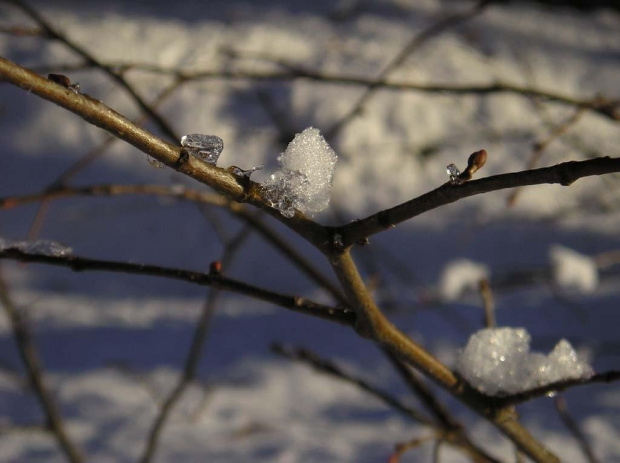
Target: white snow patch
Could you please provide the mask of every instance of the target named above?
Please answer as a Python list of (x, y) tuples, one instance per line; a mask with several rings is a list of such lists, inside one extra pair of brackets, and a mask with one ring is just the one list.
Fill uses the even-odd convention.
[(592, 258), (560, 245), (555, 245), (550, 248), (549, 254), (552, 265), (553, 282), (563, 289), (577, 291), (584, 293), (592, 293), (597, 288), (599, 280), (598, 271), (598, 267)]
[(262, 183), (266, 199), (286, 217), (293, 217), (295, 209), (312, 215), (325, 209), (329, 203), (334, 170), (337, 159), (336, 154), (316, 128), (310, 127), (298, 133), (282, 155), (278, 158), (281, 168), (272, 174), (269, 179)]
[(72, 254), (72, 248), (68, 247), (56, 242), (48, 240), (24, 241), (12, 241), (0, 238), (0, 251), (4, 251), (10, 249), (16, 249), (25, 253), (37, 254), (41, 254), (49, 256), (62, 257)]
[(455, 300), (467, 289), (476, 289), (481, 279), (488, 278), (489, 274), (488, 268), (484, 265), (467, 259), (458, 259), (451, 262), (445, 267), (440, 280), (440, 292), (443, 298), (450, 301)]
[(500, 396), (511, 395), (563, 380), (587, 378), (593, 374), (593, 370), (587, 362), (580, 360), (569, 342), (562, 339), (548, 356), (538, 353), (530, 352), (530, 336), (524, 328), (505, 328), (483, 329), (471, 336), (457, 363), (457, 370), (464, 379), (479, 391), (492, 396)]

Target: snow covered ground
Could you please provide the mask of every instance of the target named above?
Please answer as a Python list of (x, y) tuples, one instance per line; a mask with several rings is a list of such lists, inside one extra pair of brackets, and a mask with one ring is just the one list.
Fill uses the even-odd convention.
[[(600, 256), (620, 248), (620, 184), (617, 176), (583, 179), (568, 187), (544, 185), (521, 190), (514, 206), (507, 208), (508, 190), (481, 195), (432, 211), (371, 239), (371, 245), (355, 252), (370, 281), (378, 282), (376, 296), (395, 324), (452, 367), (470, 335), (482, 327), (483, 313), (471, 271), (488, 275), (494, 292), (498, 325), (528, 329), (534, 350), (548, 353), (563, 337), (599, 372), (620, 368), (618, 266)], [(274, 355), (268, 347), (274, 342), (304, 346), (417, 406), (380, 352), (349, 330), (229, 293), (220, 300), (196, 381), (185, 395), (164, 430), (156, 461), (386, 462), (395, 444), (430, 433), (356, 388)], [(2, 262), (2, 270), (16, 301), (31, 322), (50, 386), (59, 401), (71, 436), (93, 462), (138, 460), (160, 403), (178, 380), (207, 291), (181, 282), (105, 273), (73, 273), (64, 269)], [(469, 3), (434, 0), (205, 2), (107, 2), (58, 1), (32, 3), (53, 24), (103, 62), (147, 64), (193, 71), (271, 72), (283, 69), (262, 54), (327, 74), (374, 78), (415, 35), (451, 12), (467, 10)], [(469, 154), (484, 147), (490, 155), (478, 177), (525, 169), (535, 143), (545, 141), (554, 128), (575, 114), (575, 106), (533, 100), (517, 94), (455, 94), (379, 89), (362, 112), (330, 142), (338, 157), (330, 207), (315, 218), (321, 223), (342, 224), (423, 194), (447, 181), (446, 166), (452, 162), (463, 170)], [(390, 74), (389, 81), (439, 85), (484, 85), (499, 81), (585, 100), (599, 95), (620, 99), (620, 13), (608, 10), (586, 12), (523, 4), (490, 7), (479, 15), (428, 40)], [(364, 87), (300, 79), (281, 81), (205, 78), (181, 85), (158, 108), (179, 134), (209, 133), (225, 140), (218, 166), (277, 168), (277, 158), (295, 134), (313, 125), (324, 133), (354, 106)], [(216, 208), (202, 212), (190, 203), (144, 196), (64, 199), (52, 203), (38, 236), (72, 247), (75, 255), (204, 270), (223, 254), (219, 234), (231, 240), (243, 225)], [(6, 84), (0, 86), (0, 197), (38, 192), (105, 138), (105, 134), (62, 109)], [(23, 372), (5, 315), (0, 316), (0, 461), (65, 461), (51, 435), (17, 427), (43, 423), (35, 397), (15, 372)], [(59, 43), (31, 37), (0, 35), (0, 55), (28, 67), (66, 74), (87, 93), (133, 119), (141, 112), (124, 91), (99, 71), (66, 69), (81, 60)], [(614, 384), (576, 388), (564, 394), (570, 410), (601, 461), (620, 461), (620, 387)], [(259, 286), (324, 301), (330, 298), (256, 234), (251, 234), (225, 274)], [(599, 156), (620, 156), (620, 123), (588, 110), (543, 152), (539, 166)], [(119, 141), (72, 180), (75, 185), (107, 183), (159, 183), (205, 188), (167, 169), (154, 169), (143, 154)], [(544, 397), (520, 407), (523, 423), (566, 462), (586, 461), (576, 441), (561, 423), (551, 400)], [(441, 394), (480, 445), (503, 461), (514, 461), (511, 445), (486, 423)], [(35, 204), (0, 211), (0, 238), (25, 240), (37, 208)], [(149, 102), (173, 81), (170, 75), (135, 68), (125, 75)], [(267, 221), (329, 276), (331, 271), (318, 253), (273, 220)], [(4, 3), (0, 5), (1, 26), (31, 25), (22, 13)], [(430, 461), (433, 446), (429, 442), (403, 456), (402, 461)], [(464, 455), (443, 446), (441, 462), (466, 462)], [(260, 182), (269, 174), (258, 170), (251, 178)]]

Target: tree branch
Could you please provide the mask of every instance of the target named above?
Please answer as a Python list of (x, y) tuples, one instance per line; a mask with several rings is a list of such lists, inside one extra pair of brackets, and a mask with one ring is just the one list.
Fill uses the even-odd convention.
[(338, 302), (344, 304), (345, 298), (333, 282), (317, 269), (294, 247), (259, 218), (252, 214), (245, 205), (233, 202), (217, 194), (186, 188), (179, 185), (169, 186), (152, 184), (130, 185), (103, 184), (83, 187), (75, 187), (61, 186), (33, 194), (0, 198), (0, 209), (6, 209), (38, 201), (46, 201), (68, 197), (81, 196), (91, 197), (104, 196), (133, 195), (152, 195), (172, 197), (181, 200), (194, 202), (224, 208), (240, 219), (249, 224), (267, 241), (278, 249), (293, 262), (312, 280), (334, 296)]
[(0, 79), (8, 82), (58, 105), (78, 115), (88, 122), (107, 131), (175, 170), (211, 187), (220, 193), (237, 202), (246, 202), (261, 209), (290, 228), (325, 252), (326, 246), (329, 242), (329, 237), (324, 227), (297, 212), (293, 218), (285, 219), (276, 209), (269, 207), (262, 197), (261, 186), (246, 179), (241, 179), (224, 169), (216, 167), (188, 154), (178, 146), (171, 145), (136, 125), (120, 114), (105, 105), (101, 102), (83, 94), (76, 94), (70, 90), (6, 59), (0, 57)]
[(16, 248), (7, 247), (0, 252), (0, 258), (32, 263), (39, 263), (70, 268), (74, 271), (106, 271), (133, 274), (148, 275), (179, 280), (203, 286), (207, 286), (244, 295), (280, 306), (292, 311), (310, 315), (348, 326), (354, 326), (356, 316), (352, 310), (344, 308), (336, 308), (317, 303), (298, 296), (286, 295), (247, 284), (243, 282), (226, 277), (220, 274), (207, 274), (195, 271), (144, 264), (137, 264), (122, 262), (91, 259), (71, 255), (61, 256), (25, 252)]
[(549, 167), (492, 176), (459, 184), (446, 183), (438, 188), (418, 197), (394, 207), (380, 212), (338, 228), (334, 228), (333, 233), (341, 234), (343, 246), (347, 247), (364, 240), (374, 234), (392, 228), (398, 224), (436, 208), (468, 197), (493, 191), (530, 185), (545, 184), (559, 184), (565, 186), (570, 185), (578, 179), (589, 176), (596, 176), (620, 171), (620, 158), (602, 157), (584, 161), (569, 161)]

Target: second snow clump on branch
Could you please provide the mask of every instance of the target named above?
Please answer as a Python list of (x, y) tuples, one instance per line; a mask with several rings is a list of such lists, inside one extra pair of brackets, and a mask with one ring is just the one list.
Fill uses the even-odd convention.
[(264, 190), (264, 196), (269, 202), (271, 206), (277, 209), (286, 217), (293, 217), (296, 209), (305, 214), (312, 215), (326, 209), (330, 199), (334, 168), (338, 157), (317, 128), (310, 127), (297, 134), (285, 151), (278, 159), (280, 168), (261, 184)]
[(538, 353), (530, 352), (530, 337), (526, 329), (500, 328), (481, 330), (471, 336), (457, 363), (457, 371), (469, 384), (484, 394), (495, 396), (503, 396), (516, 394), (559, 381), (574, 379), (588, 379), (594, 372), (587, 362), (580, 360), (568, 341), (562, 339), (548, 356)]

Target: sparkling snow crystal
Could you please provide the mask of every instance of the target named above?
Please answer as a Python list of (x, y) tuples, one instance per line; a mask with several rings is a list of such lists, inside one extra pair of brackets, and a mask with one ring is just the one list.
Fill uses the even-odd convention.
[(293, 217), (296, 208), (306, 214), (312, 215), (326, 208), (330, 199), (332, 180), (337, 156), (317, 129), (311, 127), (296, 135), (283, 154), (278, 159), (281, 168), (273, 173), (268, 180), (262, 183), (265, 198), (269, 201), (271, 206), (277, 209), (286, 217)]
[(592, 258), (560, 245), (553, 245), (549, 253), (552, 265), (553, 282), (560, 287), (567, 290), (576, 290), (585, 293), (590, 293), (594, 291), (598, 284), (598, 267)]
[(493, 396), (511, 395), (562, 380), (588, 378), (594, 373), (588, 362), (581, 361), (568, 341), (562, 339), (548, 356), (537, 353), (530, 353), (530, 337), (525, 329), (496, 328), (481, 330), (471, 336), (457, 363), (457, 371), (468, 383), (481, 392)]

